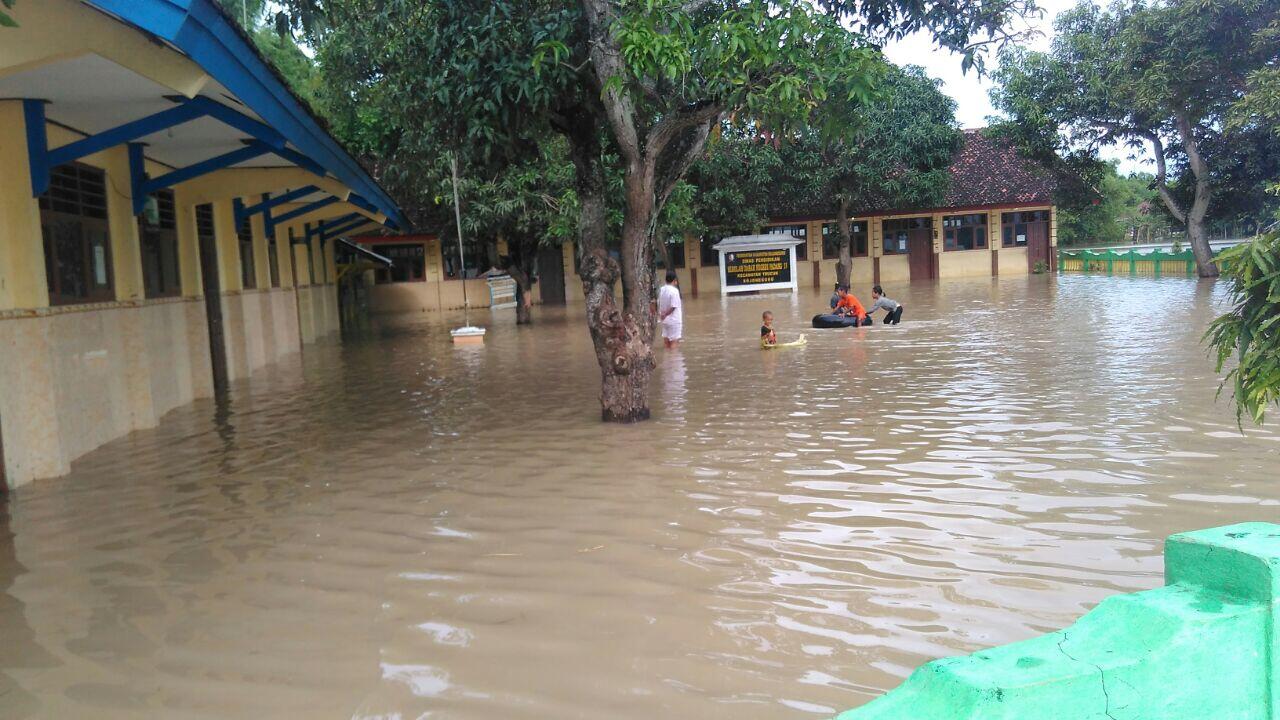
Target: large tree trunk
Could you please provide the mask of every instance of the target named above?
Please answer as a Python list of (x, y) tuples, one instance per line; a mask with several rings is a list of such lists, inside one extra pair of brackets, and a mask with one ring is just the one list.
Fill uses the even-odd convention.
[[(602, 374), (601, 413), (603, 421), (628, 423), (649, 419), (648, 387), (653, 367), (653, 357), (648, 341), (652, 336), (652, 326), (643, 331), (634, 312), (617, 304), (613, 288), (623, 271), (617, 262), (608, 256), (605, 244), (607, 225), (604, 176), (599, 139), (594, 119), (588, 116), (573, 124), (567, 132), (576, 173), (576, 185), (580, 203), (579, 244), (581, 255), (580, 272), (586, 303), (588, 326)], [(632, 300), (640, 282), (632, 276)], [(648, 319), (650, 310), (646, 299), (644, 317)], [(624, 237), (624, 263), (628, 255)], [(636, 265), (633, 259), (630, 263), (633, 273)]]
[(523, 266), (522, 262), (518, 261), (512, 263), (507, 269), (508, 273), (516, 283), (516, 316), (518, 325), (532, 324), (532, 319), (531, 307), (532, 303), (532, 288), (531, 271)]
[(1209, 179), (1209, 171), (1199, 151), (1198, 142), (1195, 137), (1192, 124), (1186, 116), (1178, 115), (1177, 125), (1189, 162), (1189, 166), (1196, 180), (1194, 200), (1186, 216), (1186, 224), (1190, 243), (1196, 261), (1198, 276), (1203, 277), (1219, 277), (1219, 270), (1215, 263), (1204, 222), (1211, 198), (1211, 189)]
[(848, 215), (849, 200), (842, 197), (839, 203), (837, 221), (839, 237), (839, 259), (837, 265), (837, 283), (843, 285), (849, 285), (851, 273), (851, 225)]
[(1200, 277), (1218, 277), (1219, 271), (1213, 259), (1213, 255), (1204, 226), (1204, 219), (1210, 204), (1211, 190), (1207, 165), (1200, 154), (1192, 123), (1184, 114), (1176, 117), (1176, 124), (1183, 147), (1187, 154), (1189, 166), (1196, 181), (1194, 199), (1190, 209), (1181, 206), (1168, 188), (1163, 142), (1155, 132), (1137, 132), (1139, 136), (1148, 140), (1152, 147), (1156, 168), (1155, 186), (1161, 199), (1172, 216), (1185, 226)]

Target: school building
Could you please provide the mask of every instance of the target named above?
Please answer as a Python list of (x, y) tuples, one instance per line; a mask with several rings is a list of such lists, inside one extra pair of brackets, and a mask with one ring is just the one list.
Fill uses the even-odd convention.
[(21, 0), (8, 10), (18, 27), (0, 27), (0, 489), (67, 473), (74, 458), (135, 429), (154, 427), (164, 413), (199, 398), (207, 398), (338, 329), (336, 244), (353, 233), (405, 226), (400, 209), (287, 86), (215, 0)]
[[(871, 284), (899, 285), (903, 283), (957, 277), (1015, 275), (1054, 271), (1056, 239), (1055, 183), (1048, 172), (1018, 154), (1013, 148), (971, 129), (967, 131), (949, 169), (951, 181), (942, 206), (929, 208), (885, 208), (869, 203), (851, 215), (851, 284), (864, 290)], [(476, 248), (466, 260), (466, 278), (460, 277), (457, 245), (442, 246), (436, 235), (355, 238), (362, 246), (396, 259), (396, 267), (374, 274), (370, 305), (373, 312), (393, 313), (461, 308), (464, 283), (471, 307), (487, 307), (489, 297), (486, 282), (478, 277), (493, 261)], [(797, 248), (797, 278), (799, 286), (830, 288), (835, 282), (838, 256), (836, 220), (830, 208), (778, 208), (761, 232), (786, 234), (804, 240)], [(550, 304), (583, 304), (574, 243), (566, 243), (560, 248), (545, 249), (538, 259), (539, 282), (534, 286), (535, 302)], [(719, 236), (677, 243), (670, 252), (684, 292), (720, 294), (719, 257), (714, 248)]]
[[(879, 282), (887, 286), (942, 278), (1028, 274), (1037, 270), (1053, 271), (1056, 240), (1056, 209), (1053, 204), (1055, 184), (1050, 173), (1018, 154), (1010, 145), (985, 137), (980, 130), (966, 130), (949, 170), (950, 184), (942, 205), (928, 208), (877, 207), (873, 202), (851, 213), (851, 283), (856, 290)], [(799, 286), (829, 288), (835, 284), (838, 255), (838, 232), (833, 208), (778, 208), (761, 232), (791, 235), (805, 241), (796, 247)], [(718, 239), (704, 239), (699, 243), (689, 243), (683, 255), (682, 286), (704, 292), (719, 293), (718, 255), (712, 248)]]

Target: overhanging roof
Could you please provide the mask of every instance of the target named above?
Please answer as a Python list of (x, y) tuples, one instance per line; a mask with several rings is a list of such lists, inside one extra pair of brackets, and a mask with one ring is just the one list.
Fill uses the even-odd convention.
[[(324, 126), (292, 92), (235, 22), (226, 16), (215, 0), (81, 0), (84, 4), (108, 14), (187, 57), (212, 78), (199, 94), (266, 124), (282, 135), (292, 149), (314, 162), (402, 228), (407, 226), (399, 206), (339, 143), (332, 138)], [(89, 55), (56, 62), (4, 78), (0, 90), (10, 97), (34, 97), (51, 100), (48, 117), (84, 132), (99, 132), (125, 121), (159, 111), (167, 101), (163, 88), (101, 58)], [(149, 159), (180, 167), (242, 145), (241, 137), (208, 117), (188, 123), (179, 133), (159, 133), (145, 139)], [(267, 156), (243, 162), (236, 167), (279, 167), (281, 159)]]

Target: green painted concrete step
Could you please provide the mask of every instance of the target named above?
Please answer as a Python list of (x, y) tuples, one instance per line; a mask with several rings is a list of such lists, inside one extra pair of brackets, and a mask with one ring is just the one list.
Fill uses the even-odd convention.
[(836, 720), (1280, 720), (1280, 525), (1254, 522), (1173, 535), (1165, 542), (1166, 587), (1108, 598), (1070, 627), (1059, 632), (957, 658), (940, 659), (918, 668), (903, 685), (861, 708), (842, 713)]

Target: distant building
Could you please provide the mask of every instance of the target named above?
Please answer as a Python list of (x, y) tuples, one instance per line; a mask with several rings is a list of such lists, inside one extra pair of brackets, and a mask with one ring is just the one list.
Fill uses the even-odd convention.
[[(857, 289), (875, 283), (891, 284), (951, 277), (1027, 274), (1039, 263), (1052, 270), (1056, 233), (1056, 209), (1053, 204), (1055, 185), (1050, 174), (1003, 143), (987, 138), (979, 130), (966, 130), (950, 169), (951, 183), (942, 206), (926, 208), (886, 208), (870, 203), (852, 213), (851, 282)], [(761, 232), (788, 234), (806, 241), (797, 247), (800, 287), (830, 287), (835, 281), (838, 255), (834, 209), (814, 208), (772, 217)], [(719, 238), (704, 238), (700, 243), (686, 243), (680, 271), (685, 288), (718, 292), (719, 274), (714, 270), (719, 258), (712, 248)]]

